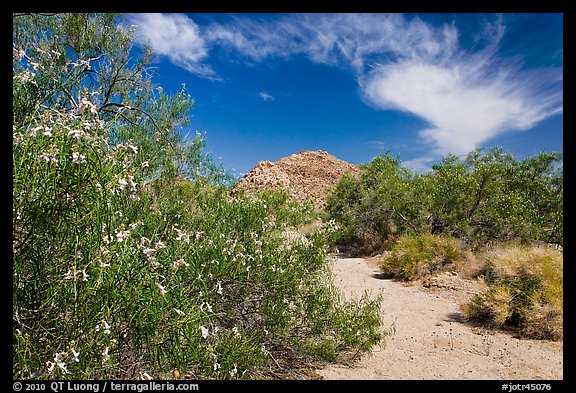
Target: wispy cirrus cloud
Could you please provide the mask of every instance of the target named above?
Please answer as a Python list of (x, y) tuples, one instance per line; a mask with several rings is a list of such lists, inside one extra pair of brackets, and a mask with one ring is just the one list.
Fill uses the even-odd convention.
[[(548, 117), (563, 112), (562, 68), (524, 69), (518, 59), (508, 59), (500, 56), (498, 51), (506, 30), (503, 18), (495, 15), (474, 35), (474, 45), (464, 48), (460, 42), (461, 32), (455, 24), (432, 25), (416, 17), (408, 18), (400, 14), (303, 14), (287, 15), (267, 20), (258, 20), (243, 16), (235, 16), (225, 23), (216, 23), (200, 26), (184, 15), (138, 15), (130, 17), (141, 26), (142, 43), (147, 40), (160, 55), (165, 55), (174, 63), (200, 76), (216, 78), (216, 73), (209, 65), (211, 49), (218, 47), (237, 57), (259, 63), (267, 59), (305, 56), (312, 62), (349, 69), (358, 82), (359, 92), (366, 103), (379, 110), (395, 110), (410, 113), (426, 121), (429, 127), (418, 131), (421, 145), (430, 147), (426, 156), (411, 160), (416, 167), (448, 153), (461, 155), (503, 133), (529, 129)], [(263, 91), (260, 95), (264, 100), (273, 98), (265, 96)]]
[(361, 74), (375, 60), (392, 60), (398, 57), (423, 56), (446, 56), (456, 47), (457, 33), (455, 29), (450, 27), (435, 29), (416, 18), (409, 22), (400, 14), (296, 14), (286, 16), (267, 22), (262, 22), (246, 17), (235, 17), (227, 26), (216, 23), (206, 26), (205, 40), (213, 44), (221, 46), (253, 60), (259, 61), (277, 57), (286, 58), (296, 55), (306, 55), (312, 62), (349, 67)]
[(359, 77), (361, 90), (366, 100), (380, 109), (394, 109), (410, 113), (428, 121), (429, 127), (418, 132), (423, 142), (432, 144), (433, 151), (438, 157), (449, 153), (461, 155), (505, 132), (527, 130), (551, 115), (563, 112), (562, 69), (558, 68), (523, 70), (519, 62), (497, 57), (498, 46), (505, 33), (505, 27), (500, 17), (493, 22), (485, 24), (484, 29), (476, 34), (475, 42), (485, 42), (484, 46), (473, 52), (458, 47), (455, 40), (437, 42), (439, 47), (445, 46), (451, 48), (440, 57), (424, 53), (417, 56), (400, 58), (396, 61), (377, 65), (371, 72)]
[(424, 142), (431, 143), (437, 155), (453, 154), (462, 155), (502, 133), (513, 130), (526, 130), (548, 117), (562, 111), (562, 90), (556, 85), (562, 81), (561, 70), (542, 70), (535, 72), (499, 70), (495, 75), (485, 75), (485, 71), (465, 62), (444, 65), (430, 64), (418, 59), (378, 67), (362, 81), (362, 90), (367, 100), (380, 109), (394, 109), (411, 113), (427, 121), (431, 126), (418, 132)]

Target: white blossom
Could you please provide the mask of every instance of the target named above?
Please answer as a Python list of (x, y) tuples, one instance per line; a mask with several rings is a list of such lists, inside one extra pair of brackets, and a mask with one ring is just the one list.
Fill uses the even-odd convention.
[(106, 334), (110, 334), (111, 330), (110, 332), (110, 326), (104, 319), (102, 322), (104, 326), (105, 330), (104, 328), (104, 333)]
[(130, 184), (132, 188), (132, 192), (136, 193), (135, 192), (137, 191), (136, 184), (133, 180), (134, 178), (135, 177), (131, 175), (127, 175), (128, 179), (128, 181)]
[(104, 351), (102, 353), (103, 358), (102, 359), (102, 364), (104, 367), (107, 363), (110, 357), (109, 354), (109, 347), (106, 347)]
[(127, 231), (121, 231), (116, 234), (117, 242), (121, 243), (124, 240), (130, 235), (130, 231), (126, 230)]
[(135, 156), (138, 152), (138, 147), (131, 144), (128, 144), (126, 147), (132, 150), (133, 154), (135, 154)]
[(149, 248), (148, 247), (143, 250), (144, 253), (147, 257), (151, 257), (152, 253), (156, 251), (155, 249)]
[[(81, 154), (77, 152), (73, 152), (72, 155), (72, 162), (75, 163), (86, 163), (85, 155)], [(101, 189), (101, 186), (100, 187)]]
[(204, 307), (205, 308), (209, 311), (207, 312), (212, 312), (212, 307), (209, 303), (205, 302), (204, 301), (200, 307), (201, 311), (204, 311)]
[(128, 183), (127, 182), (124, 178), (120, 178), (118, 179), (118, 183), (119, 185), (121, 190), (123, 190)]
[(56, 364), (58, 365), (58, 366), (64, 373), (69, 374), (69, 372), (66, 366), (66, 363), (65, 362), (61, 362)]
[(33, 80), (35, 73), (32, 72), (28, 70), (25, 70), (23, 73), (15, 77), (19, 78), (22, 82), (29, 82), (35, 83)]
[(78, 272), (77, 271), (71, 272), (71, 270), (68, 270), (65, 275), (64, 278), (64, 280), (70, 280), (74, 279), (75, 280), (77, 276)]
[(42, 126), (38, 126), (33, 128), (30, 130), (30, 135), (33, 137), (35, 137), (38, 131), (42, 130), (43, 128)]
[(173, 229), (178, 233), (178, 235), (175, 239), (179, 241), (183, 240), (187, 242), (189, 242), (189, 236), (186, 232), (176, 228)]
[(26, 54), (25, 50), (21, 49), (19, 49), (17, 53), (17, 57), (19, 61), (26, 56)]
[(156, 283), (156, 285), (159, 289), (161, 294), (164, 295), (167, 293), (167, 289), (166, 291), (165, 289), (160, 283)]
[(175, 269), (183, 265), (184, 266), (188, 267), (191, 266), (187, 263), (185, 261), (182, 257), (174, 262), (173, 266)]
[(74, 357), (73, 359), (75, 362), (79, 362), (79, 357), (78, 357), (80, 353), (74, 350), (76, 349), (72, 348), (71, 347), (71, 351)]
[(53, 374), (54, 366), (58, 365), (57, 366), (65, 373), (68, 374), (69, 372), (64, 361), (61, 359), (63, 358), (62, 353), (56, 353), (54, 357), (54, 362), (49, 361), (46, 363), (48, 367), (48, 371)]
[(49, 162), (51, 160), (51, 156), (47, 153), (46, 152), (42, 152), (38, 157), (40, 161), (44, 161)]
[(209, 333), (209, 332), (208, 328), (204, 327), (205, 326), (200, 326), (202, 336), (205, 340), (208, 337)]
[(81, 130), (72, 130), (68, 132), (67, 136), (73, 138), (79, 139), (80, 138), (84, 135), (84, 132)]
[[(79, 107), (79, 111), (82, 112), (87, 108), (89, 108), (92, 114), (96, 114), (97, 110), (96, 105), (91, 102), (86, 98), (88, 97), (82, 97)], [(90, 68), (89, 64), (87, 61), (88, 68)]]
[(237, 366), (235, 363), (233, 369), (230, 370), (229, 373), (231, 377), (234, 377), (237, 373)]

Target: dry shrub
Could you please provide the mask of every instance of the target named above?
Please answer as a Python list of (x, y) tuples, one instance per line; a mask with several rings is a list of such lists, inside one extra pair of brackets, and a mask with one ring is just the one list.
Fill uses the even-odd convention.
[(456, 269), (460, 277), (464, 279), (474, 279), (482, 277), (486, 275), (488, 270), (488, 267), (485, 259), (480, 258), (471, 251), (466, 251), (464, 258), (454, 261), (456, 265)]
[(490, 326), (512, 329), (526, 337), (542, 339), (561, 340), (563, 336), (563, 253), (541, 244), (528, 245), (508, 244), (485, 251), (481, 256), (486, 262), (487, 269), (486, 278), (488, 285), (487, 290), (477, 295), (468, 303), (462, 306), (462, 310), (468, 318), (480, 320)]

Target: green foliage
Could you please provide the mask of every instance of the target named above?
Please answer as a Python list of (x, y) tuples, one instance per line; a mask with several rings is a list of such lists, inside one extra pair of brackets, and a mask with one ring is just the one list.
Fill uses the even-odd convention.
[(75, 115), (80, 115), (89, 112), (96, 114), (100, 126), (108, 125), (106, 131), (111, 144), (131, 144), (139, 148), (136, 164), (141, 166), (140, 170), (144, 178), (158, 177), (162, 173), (173, 176), (183, 173), (190, 178), (206, 177), (226, 185), (232, 178), (213, 163), (209, 156), (201, 153), (205, 140), (197, 131), (193, 137), (182, 137), (183, 127), (187, 125), (194, 101), (184, 88), (175, 95), (169, 95), (153, 83), (154, 74), (150, 65), (153, 53), (146, 48), (140, 58), (131, 57), (133, 29), (126, 29), (116, 22), (117, 14), (94, 14), (72, 13), (50, 15), (15, 15), (13, 19), (13, 89), (14, 97), (13, 112), (14, 124), (16, 128), (28, 125), (35, 119), (56, 109)]
[(544, 153), (518, 161), (509, 153), (503, 153), (499, 147), (483, 154), (479, 148), (469, 153), (464, 162), (457, 162), (455, 157), (450, 157), (434, 167), (435, 173), (430, 189), (433, 200), (431, 212), (431, 220), (433, 232), (454, 234), (466, 240), (477, 248), (489, 241), (505, 241), (514, 239), (537, 240), (559, 244), (563, 244), (562, 219), (563, 215), (562, 194), (562, 168), (555, 169), (555, 163), (560, 162), (563, 156), (559, 153)]
[(344, 177), (329, 198), (327, 212), (341, 227), (333, 241), (356, 254), (373, 254), (390, 248), (398, 237), (404, 234), (425, 233), (441, 234), (458, 237), (472, 248), (479, 248), (490, 242), (523, 239), (527, 241), (536, 240), (563, 245), (563, 180), (562, 153), (543, 153), (519, 160), (497, 147), (485, 153), (481, 147), (469, 153), (464, 161), (452, 155), (445, 157), (440, 163), (433, 166), (434, 172), (422, 174), (414, 174), (402, 167), (399, 161), (388, 154), (377, 157), (370, 163), (364, 166), (360, 182)]
[(381, 268), (385, 275), (403, 280), (417, 279), (442, 269), (445, 264), (455, 262), (455, 269), (468, 276), (486, 275), (490, 288), (463, 307), (466, 315), (492, 326), (512, 328), (529, 337), (558, 339), (562, 338), (562, 254), (547, 249), (520, 247), (504, 251), (497, 255), (465, 255), (468, 250), (481, 250), (490, 244), (515, 241), (526, 243), (539, 242), (563, 245), (563, 177), (562, 154), (542, 152), (537, 155), (519, 160), (497, 147), (488, 151), (478, 148), (469, 153), (463, 161), (451, 154), (434, 166), (431, 173), (413, 174), (401, 167), (399, 161), (388, 154), (378, 157), (364, 167), (360, 181), (344, 177), (328, 199), (327, 214), (340, 227), (332, 238), (332, 242), (350, 253), (364, 255), (390, 250), (391, 254), (382, 261)]
[(291, 333), (302, 337), (300, 345), (321, 358), (329, 361), (336, 360), (338, 354), (352, 350), (356, 352), (368, 352), (383, 339), (383, 335), (379, 330), (381, 325), (380, 308), (380, 298), (371, 298), (366, 294), (358, 299), (353, 299), (347, 302), (342, 301), (338, 292), (326, 284), (310, 282), (308, 285), (310, 289), (305, 295), (303, 308), (308, 315), (302, 314), (302, 318), (309, 318), (307, 325), (296, 324), (298, 330)]
[(336, 350), (366, 350), (381, 339), (379, 302), (365, 299), (350, 303), (341, 301), (328, 276), (326, 239), (331, 236), (330, 227), (321, 228), (305, 236), (287, 236), (310, 220), (311, 207), (298, 204), (284, 192), (264, 192), (253, 197), (228, 194), (226, 178), (202, 151), (203, 137), (186, 138), (181, 132), (193, 102), (183, 91), (171, 97), (157, 91), (148, 77), (149, 52), (141, 59), (129, 59), (131, 33), (116, 26), (114, 15), (14, 15), (13, 110), (13, 378), (67, 379), (128, 378), (171, 375), (175, 369), (185, 378), (250, 378), (262, 375), (272, 362), (272, 353), (289, 351), (332, 359)]
[(459, 240), (451, 237), (428, 234), (421, 235), (406, 235), (399, 238), (392, 248), (391, 254), (382, 261), (381, 266), (383, 274), (401, 280), (413, 280), (443, 270), (445, 266), (460, 262), (465, 256), (465, 252), (461, 249)]
[(348, 246), (351, 253), (356, 254), (373, 254), (387, 248), (396, 238), (401, 233), (412, 230), (414, 224), (406, 214), (411, 211), (415, 196), (410, 186), (410, 181), (413, 176), (408, 170), (400, 166), (399, 158), (393, 158), (388, 154), (377, 157), (368, 164), (362, 166), (362, 175), (359, 182), (350, 176), (343, 176), (333, 193), (329, 196), (326, 210), (341, 228), (334, 240), (342, 245)]
[(488, 286), (487, 290), (477, 295), (468, 303), (461, 307), (467, 317), (480, 320), (489, 325), (517, 330), (521, 335), (532, 338), (562, 340), (563, 328), (563, 257), (561, 252), (542, 245), (532, 246), (507, 244), (507, 246), (496, 247), (484, 253), (488, 268), (487, 278)]
[(355, 219), (355, 212), (361, 199), (360, 184), (354, 177), (349, 174), (344, 174), (333, 191), (328, 197), (328, 201), (326, 209), (332, 219), (340, 223), (340, 230), (335, 232), (333, 242), (337, 244), (351, 244), (357, 241), (356, 231), (354, 225), (356, 224)]

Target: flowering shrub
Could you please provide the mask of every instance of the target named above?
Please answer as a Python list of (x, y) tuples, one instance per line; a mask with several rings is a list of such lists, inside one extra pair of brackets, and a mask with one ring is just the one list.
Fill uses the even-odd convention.
[[(322, 356), (333, 359), (334, 352), (346, 349), (368, 350), (381, 339), (379, 301), (365, 299), (343, 304), (332, 285), (327, 267), (326, 242), (328, 229), (318, 230), (295, 243), (287, 243), (284, 235), (305, 223), (312, 211), (281, 192), (265, 192), (257, 196), (230, 196), (224, 179), (201, 150), (204, 140), (198, 133), (193, 140), (183, 138), (177, 128), (191, 104), (185, 95), (160, 96), (151, 102), (143, 98), (149, 82), (133, 76), (146, 73), (143, 64), (124, 70), (129, 34), (114, 26), (112, 16), (74, 14), (47, 16), (14, 16), (13, 237), (13, 378), (22, 379), (166, 378), (177, 375), (184, 378), (263, 378), (279, 356)], [(131, 91), (114, 79), (116, 74), (134, 78)], [(88, 80), (110, 74), (113, 78), (91, 85)]]

